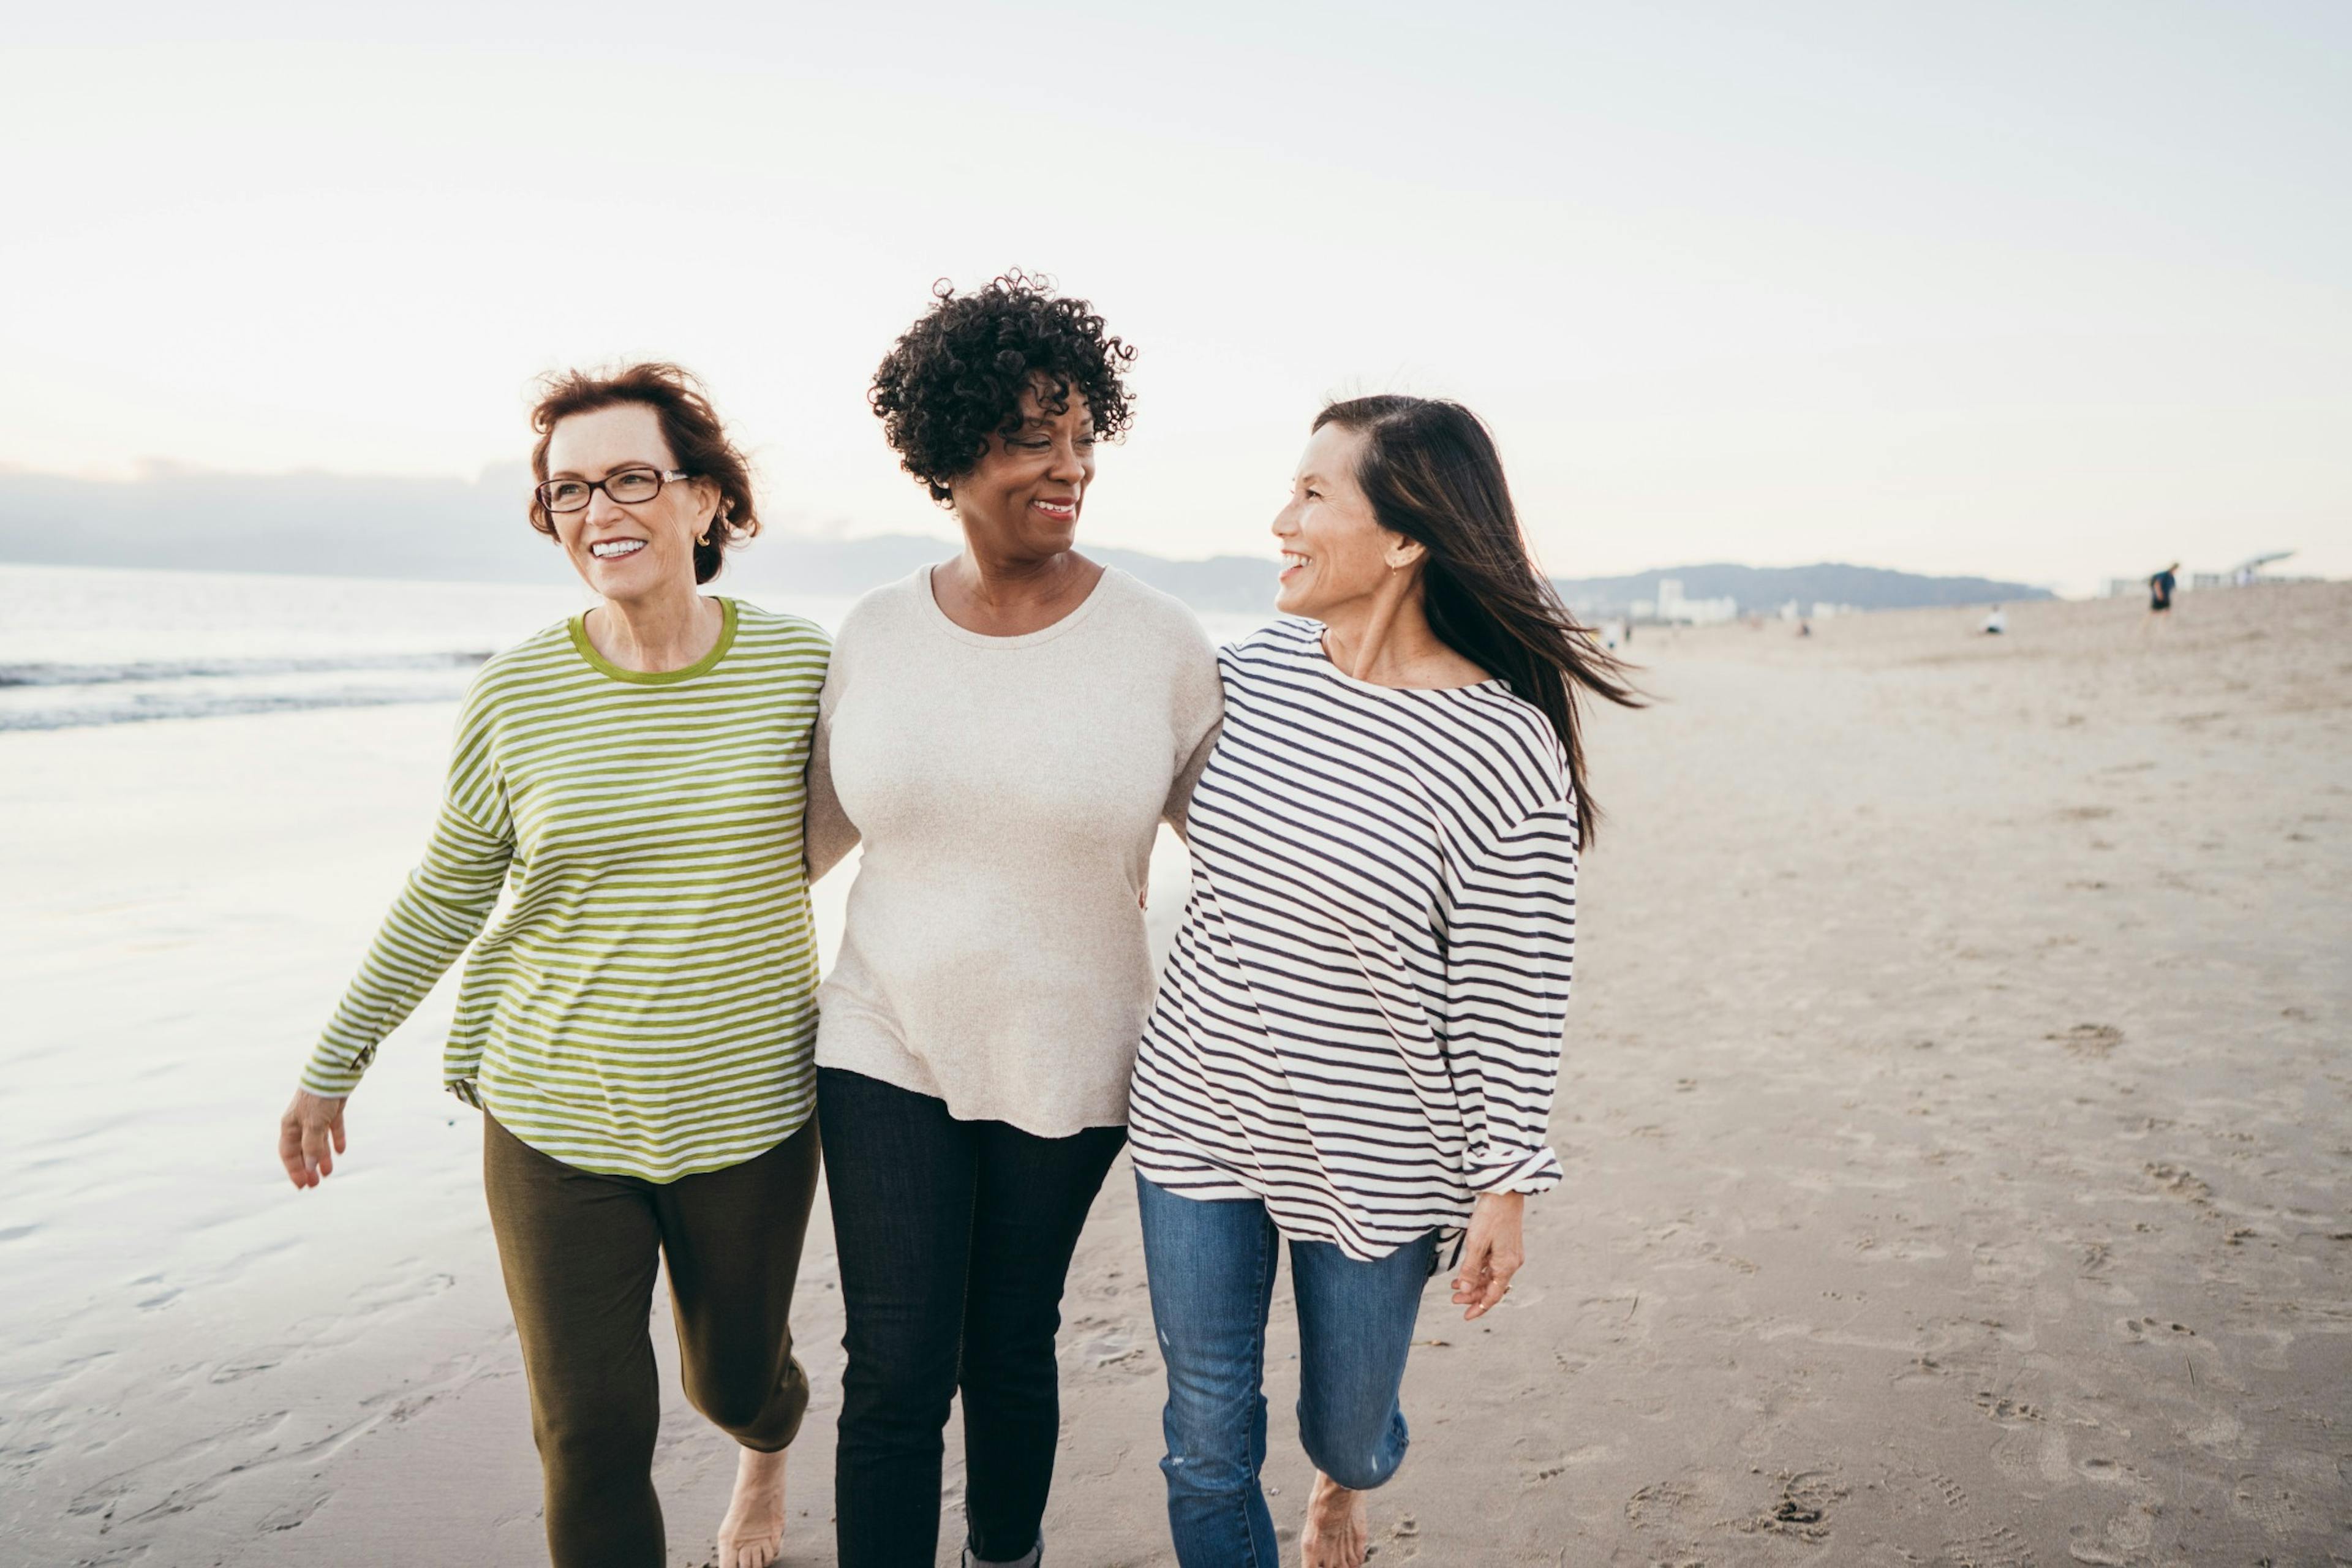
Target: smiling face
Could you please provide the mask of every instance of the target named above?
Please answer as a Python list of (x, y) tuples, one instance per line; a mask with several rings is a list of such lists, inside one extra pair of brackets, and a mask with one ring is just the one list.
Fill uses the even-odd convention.
[[(632, 602), (695, 588), (694, 543), (716, 514), (719, 492), (707, 479), (667, 482), (651, 500), (624, 505), (598, 489), (584, 510), (551, 514), (558, 540), (589, 587), (611, 601)], [(548, 478), (600, 481), (625, 468), (642, 468), (667, 474), (676, 465), (656, 410), (643, 404), (625, 403), (562, 418), (550, 435), (546, 458)]]
[(1085, 492), (1094, 478), (1096, 439), (1093, 420), (1085, 399), (1073, 391), (1066, 409), (1055, 414), (1032, 389), (1023, 395), (1021, 426), (1009, 435), (993, 436), (972, 470), (950, 484), (952, 504), (974, 547), (1002, 559), (1040, 560), (1072, 549)]
[(1349, 606), (1365, 603), (1390, 583), (1393, 574), (1419, 563), (1423, 547), (1381, 526), (1356, 478), (1367, 438), (1362, 433), (1335, 423), (1326, 425), (1312, 435), (1295, 475), (1290, 500), (1274, 520), (1273, 531), (1284, 557), (1276, 604), (1279, 612), (1328, 622)]

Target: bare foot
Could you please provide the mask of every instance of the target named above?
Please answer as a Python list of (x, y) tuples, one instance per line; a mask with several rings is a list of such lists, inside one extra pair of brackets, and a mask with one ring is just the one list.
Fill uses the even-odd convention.
[(1369, 1530), (1364, 1493), (1345, 1489), (1318, 1471), (1300, 1535), (1301, 1568), (1362, 1568), (1368, 1553)]
[(780, 1558), (785, 1511), (786, 1450), (765, 1454), (747, 1447), (740, 1451), (739, 1468), (730, 1507), (717, 1534), (717, 1568), (767, 1568)]

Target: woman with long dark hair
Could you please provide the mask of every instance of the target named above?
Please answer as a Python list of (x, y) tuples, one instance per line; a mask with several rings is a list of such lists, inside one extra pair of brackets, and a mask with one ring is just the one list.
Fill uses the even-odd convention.
[(1154, 1315), (1168, 1369), (1165, 1472), (1177, 1558), (1187, 1568), (1274, 1567), (1280, 1553), (1257, 1476), (1265, 1457), (1263, 1341), (1281, 1241), (1288, 1238), (1300, 1334), (1299, 1433), (1318, 1473), (1300, 1540), (1306, 1568), (1358, 1568), (1368, 1542), (1364, 1494), (1395, 1474), (1408, 1442), (1398, 1394), (1423, 1284), (1459, 1241), (1452, 1299), (1474, 1321), (1499, 1304), (1522, 1260), (1523, 1203), (1562, 1179), (1546, 1137), (1570, 980), (1578, 854), (1598, 815), (1584, 789), (1578, 695), (1636, 703), (1622, 668), (1570, 615), (1529, 558), (1492, 437), (1472, 413), (1453, 402), (1381, 395), (1324, 408), (1274, 531), (1285, 556), (1277, 606), (1288, 618), (1221, 651), (1224, 729), (1190, 804), (1192, 890), (1135, 1065), (1129, 1120)]

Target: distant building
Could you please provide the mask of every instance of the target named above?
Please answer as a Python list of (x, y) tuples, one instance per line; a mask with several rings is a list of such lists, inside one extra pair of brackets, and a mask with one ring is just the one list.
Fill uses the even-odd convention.
[(2314, 580), (2269, 574), (2263, 569), (2294, 554), (2293, 550), (2253, 556), (2221, 573), (2198, 573), (2191, 575), (2192, 585), (2199, 589), (2251, 586), (2267, 584)]
[(1637, 601), (1633, 607), (1637, 617), (1644, 616), (1667, 624), (1706, 625), (1727, 623), (1738, 618), (1738, 607), (1735, 597), (1690, 600), (1684, 596), (1682, 581), (1676, 577), (1660, 579), (1655, 601)]

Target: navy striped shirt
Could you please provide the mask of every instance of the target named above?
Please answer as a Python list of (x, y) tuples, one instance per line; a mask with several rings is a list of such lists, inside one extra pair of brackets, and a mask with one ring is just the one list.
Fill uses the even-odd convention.
[(1334, 1242), (1350, 1257), (1375, 1260), (1423, 1233), (1460, 1227), (1480, 1191), (1548, 1191), (1562, 1175), (1546, 1140), (1572, 969), (1579, 832), (1566, 756), (1544, 713), (1497, 679), (1454, 689), (1388, 689), (1346, 677), (1323, 654), (1319, 624), (1288, 618), (1219, 652), (1225, 702), (1224, 731), (1192, 799), (1192, 895), (1139, 1047), (1129, 1107), (1133, 1163), (1155, 1184), (1195, 1199), (1258, 1198), (1286, 1236)]

